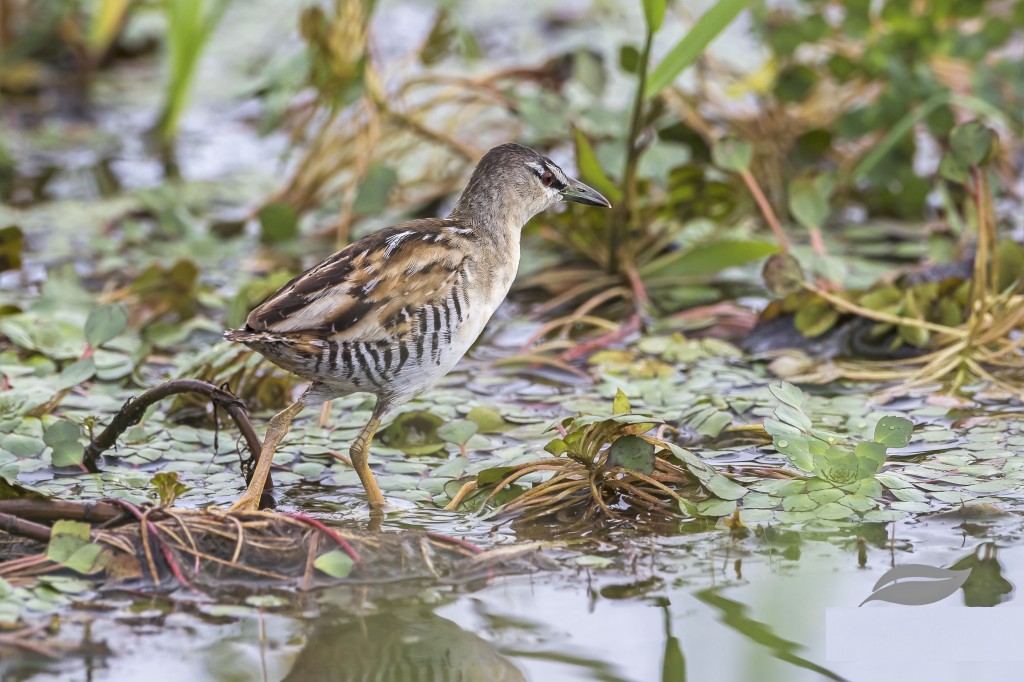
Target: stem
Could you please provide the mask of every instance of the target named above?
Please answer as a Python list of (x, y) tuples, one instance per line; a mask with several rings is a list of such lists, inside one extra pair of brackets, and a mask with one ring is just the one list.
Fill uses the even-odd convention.
[(741, 176), (755, 200), (774, 234), (779, 244), (780, 248), (784, 253), (788, 253), (790, 249), (789, 241), (770, 204), (749, 169), (745, 169), (741, 171)]
[(165, 398), (182, 393), (199, 393), (207, 396), (218, 406), (224, 408), (241, 432), (250, 452), (250, 462), (254, 463), (258, 458), (262, 448), (260, 441), (249, 419), (244, 406), (240, 400), (228, 391), (204, 381), (192, 379), (181, 379), (170, 381), (150, 389), (134, 399), (129, 399), (104, 430), (85, 447), (83, 462), (89, 471), (95, 473), (99, 471), (97, 461), (100, 455), (115, 444), (117, 438), (130, 427), (140, 422), (149, 406)]
[(608, 264), (609, 273), (615, 274), (618, 270), (618, 251), (623, 229), (636, 214), (636, 176), (640, 152), (637, 142), (640, 135), (645, 91), (653, 34), (648, 27), (638, 67), (638, 81), (632, 108), (630, 129), (626, 142), (626, 158), (623, 174), (624, 200), (621, 208), (617, 209), (612, 219)]

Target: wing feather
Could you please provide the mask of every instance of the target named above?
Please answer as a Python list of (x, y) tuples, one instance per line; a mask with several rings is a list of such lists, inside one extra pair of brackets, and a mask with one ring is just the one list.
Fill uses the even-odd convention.
[(337, 341), (383, 341), (401, 338), (411, 332), (415, 312), (450, 299), (459, 274), (466, 266), (472, 232), (442, 218), (411, 221), (381, 230), (358, 241), (294, 278), (250, 313), (246, 328), (251, 331), (307, 334)]

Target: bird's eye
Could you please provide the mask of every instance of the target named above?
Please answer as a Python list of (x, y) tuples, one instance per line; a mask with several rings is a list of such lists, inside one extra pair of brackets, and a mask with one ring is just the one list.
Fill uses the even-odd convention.
[(554, 174), (550, 171), (546, 170), (541, 174), (540, 179), (542, 183), (545, 187), (549, 187), (553, 184), (554, 180)]

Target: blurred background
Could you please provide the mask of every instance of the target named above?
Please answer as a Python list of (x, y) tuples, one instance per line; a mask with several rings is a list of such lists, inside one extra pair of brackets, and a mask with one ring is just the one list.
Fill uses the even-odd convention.
[(4, 283), (16, 274), (20, 286), (36, 287), (55, 264), (74, 261), (78, 271), (111, 290), (133, 289), (132, 321), (153, 339), (240, 324), (246, 310), (296, 272), (359, 235), (404, 218), (443, 214), (483, 151), (508, 139), (535, 146), (612, 198), (619, 208), (609, 214), (573, 210), (539, 217), (530, 225), (518, 294), (544, 297), (543, 313), (573, 324), (540, 329), (541, 350), (564, 351), (580, 333), (596, 334), (638, 313), (643, 324), (698, 305), (726, 304), (695, 318), (749, 327), (753, 318), (730, 307), (761, 288), (757, 277), (735, 277), (735, 266), (762, 261), (788, 232), (806, 269), (838, 286), (865, 286), (900, 262), (954, 262), (969, 240), (958, 205), (965, 190), (939, 169), (955, 125), (977, 119), (999, 136), (991, 161), (1002, 225), (1020, 235), (1022, 76), (1024, 3), (1009, 0), (720, 2), (673, 3), (653, 24), (641, 0), (529, 0), (515, 4), (445, 1), (231, 2), (227, 0), (0, 0), (0, 187)]

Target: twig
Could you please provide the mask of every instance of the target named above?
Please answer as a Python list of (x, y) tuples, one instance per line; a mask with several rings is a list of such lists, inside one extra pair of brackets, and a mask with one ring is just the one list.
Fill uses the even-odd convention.
[(166, 382), (147, 391), (133, 399), (129, 399), (101, 433), (93, 439), (85, 449), (83, 462), (89, 471), (95, 473), (99, 471), (97, 464), (99, 456), (115, 444), (118, 437), (130, 427), (139, 423), (149, 406), (168, 397), (183, 393), (198, 393), (206, 396), (227, 412), (243, 435), (250, 454), (249, 464), (243, 463), (243, 469), (250, 468), (257, 460), (262, 447), (241, 400), (229, 392), (210, 383), (194, 379), (179, 379)]

